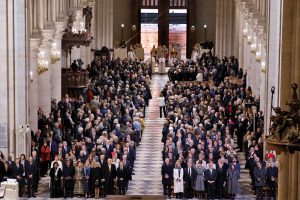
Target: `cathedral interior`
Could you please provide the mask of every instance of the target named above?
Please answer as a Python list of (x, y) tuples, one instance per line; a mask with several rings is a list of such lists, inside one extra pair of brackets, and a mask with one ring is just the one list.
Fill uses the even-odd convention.
[(300, 117), (299, 113), (300, 55), (300, 1), (296, 0), (0, 0), (0, 76), (0, 188), (0, 197), (7, 199), (89, 198), (114, 199), (261, 199), (300, 200)]

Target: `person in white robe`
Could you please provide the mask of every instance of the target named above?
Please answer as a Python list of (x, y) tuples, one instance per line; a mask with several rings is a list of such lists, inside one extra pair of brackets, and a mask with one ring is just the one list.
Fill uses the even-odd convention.
[(128, 60), (131, 61), (135, 61), (136, 57), (136, 56), (133, 50), (132, 46), (131, 46), (129, 51), (128, 54)]
[(184, 172), (179, 161), (177, 161), (175, 165), (175, 167), (173, 171), (174, 185), (174, 192), (176, 195), (176, 199), (178, 198), (182, 198), (184, 190), (183, 183), (183, 174)]

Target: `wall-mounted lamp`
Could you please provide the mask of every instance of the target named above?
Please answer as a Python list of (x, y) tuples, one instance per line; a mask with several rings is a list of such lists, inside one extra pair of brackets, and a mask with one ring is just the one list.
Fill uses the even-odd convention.
[(267, 62), (263, 61), (261, 63), (261, 70), (264, 74), (266, 71), (266, 63)]
[(261, 57), (262, 53), (261, 44), (258, 44), (258, 47), (255, 56), (256, 54), (256, 61), (259, 62), (261, 61)]
[(191, 32), (194, 32), (195, 30), (195, 26), (193, 24), (191, 27)]
[(256, 45), (257, 39), (255, 35), (254, 33), (252, 39), (253, 37), (253, 40), (251, 46), (251, 52), (254, 53), (256, 52), (257, 48), (257, 43)]
[(48, 72), (48, 63), (49, 65), (48, 61), (45, 60), (45, 55), (44, 51), (40, 51), (39, 53), (38, 51), (38, 58), (37, 63), (38, 67), (37, 68), (37, 72), (39, 75), (45, 73), (47, 70)]
[(245, 26), (245, 28), (243, 30), (243, 36), (246, 37), (248, 36), (248, 24), (246, 21)]
[(29, 72), (30, 78), (30, 82), (33, 82), (33, 72), (31, 71)]
[(61, 55), (60, 51), (57, 50), (57, 45), (54, 41), (51, 45), (51, 64), (55, 64), (56, 62), (60, 60), (60, 53)]

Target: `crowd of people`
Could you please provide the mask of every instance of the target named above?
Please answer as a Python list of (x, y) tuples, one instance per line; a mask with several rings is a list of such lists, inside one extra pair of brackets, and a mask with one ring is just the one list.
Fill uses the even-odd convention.
[[(162, 140), (164, 147), (162, 154), (163, 163), (161, 171), (164, 194), (170, 197), (175, 194), (176, 198), (189, 198), (206, 198), (210, 199), (219, 198), (234, 198), (239, 191), (240, 172), (242, 167), (239, 162), (238, 151), (244, 151), (247, 162), (245, 167), (249, 170), (252, 180), (252, 186), (256, 193), (258, 199), (263, 199), (263, 188), (267, 186), (269, 190), (269, 196), (276, 199), (276, 185), (278, 174), (278, 170), (275, 164), (275, 156), (269, 152), (265, 158), (263, 152), (263, 129), (264, 117), (262, 112), (256, 112), (250, 108), (256, 107), (259, 111), (259, 100), (254, 98), (250, 87), (246, 88), (246, 74), (239, 68), (237, 59), (233, 57), (220, 59), (209, 53), (203, 55), (196, 62), (178, 63), (168, 71), (170, 80), (159, 95), (165, 98), (165, 104), (160, 103), (161, 110), (166, 109), (166, 119), (162, 132)], [(233, 140), (236, 135), (237, 143)]]
[(223, 59), (219, 59), (211, 54), (210, 52), (204, 54), (198, 58), (197, 62), (191, 61), (185, 63), (178, 61), (174, 63), (169, 70), (168, 74), (171, 81), (196, 81), (201, 82), (211, 80), (218, 84), (226, 77), (233, 76), (242, 79), (244, 75), (242, 68), (239, 68), (239, 63), (237, 58), (233, 57), (224, 57)]
[[(38, 189), (40, 177), (50, 176), (50, 197), (98, 197), (114, 194), (125, 194), (134, 171), (134, 165), (136, 150), (142, 137), (144, 128), (145, 108), (149, 105), (149, 101), (152, 97), (150, 88), (151, 76), (151, 67), (145, 63), (123, 60), (117, 60), (107, 61), (96, 57), (89, 68), (92, 82), (86, 90), (76, 98), (66, 95), (58, 102), (54, 99), (51, 104), (51, 112), (48, 117), (40, 108), (38, 112), (38, 130), (32, 133), (31, 154), (28, 158), (23, 154), (15, 160), (0, 153), (0, 181), (15, 178), (19, 184), (19, 196), (36, 197), (35, 193)], [(278, 172), (276, 157), (273, 152), (263, 153), (263, 131), (264, 117), (262, 112), (253, 112), (253, 105), (259, 110), (259, 100), (254, 98), (250, 87), (246, 88), (246, 75), (239, 67), (238, 60), (234, 57), (219, 59), (210, 53), (202, 55), (196, 62), (176, 62), (169, 72), (170, 81), (166, 85), (159, 96), (160, 117), (166, 118), (162, 132), (162, 140), (164, 147), (162, 154), (163, 163), (161, 171), (164, 194), (169, 196), (173, 194), (178, 198), (186, 197), (209, 198), (234, 198), (239, 191), (239, 182), (241, 166), (237, 155), (237, 151), (245, 151), (246, 166), (252, 179), (251, 184), (256, 193), (258, 199), (262, 199), (264, 195), (264, 187), (268, 188), (269, 196), (276, 199), (276, 192)]]
[(35, 193), (38, 189), (40, 177), (50, 176), (50, 198), (65, 197), (98, 197), (114, 194), (125, 194), (131, 177), (134, 172), (134, 166), (136, 150), (141, 140), (144, 127), (145, 108), (152, 97), (149, 85), (151, 76), (149, 66), (144, 63), (117, 60), (107, 61), (96, 57), (91, 67), (99, 75), (80, 96), (76, 98), (66, 95), (58, 102), (54, 99), (51, 104), (51, 112), (48, 117), (40, 108), (38, 112), (38, 130), (32, 134), (31, 154), (28, 158), (23, 154), (13, 161), (10, 156), (0, 155), (0, 177), (1, 181), (11, 178), (15, 178), (19, 184), (19, 196), (36, 197)]

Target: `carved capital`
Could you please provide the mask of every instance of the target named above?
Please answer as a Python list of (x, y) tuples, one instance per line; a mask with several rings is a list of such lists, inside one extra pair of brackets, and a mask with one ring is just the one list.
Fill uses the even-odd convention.
[(63, 31), (67, 28), (67, 24), (66, 21), (59, 21), (55, 22), (55, 29), (56, 27), (55, 36), (53, 36), (57, 39), (61, 39), (63, 34), (64, 34)]
[(55, 30), (53, 29), (43, 29), (42, 31), (41, 29), (42, 41), (42, 45), (40, 45), (44, 48), (50, 48), (51, 43), (53, 40), (53, 38)]
[(37, 53), (39, 48), (41, 44), (41, 39), (39, 38), (30, 38), (30, 56), (33, 57), (37, 57)]

